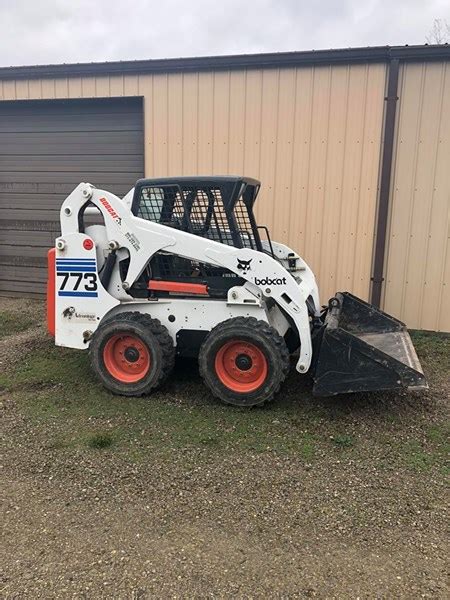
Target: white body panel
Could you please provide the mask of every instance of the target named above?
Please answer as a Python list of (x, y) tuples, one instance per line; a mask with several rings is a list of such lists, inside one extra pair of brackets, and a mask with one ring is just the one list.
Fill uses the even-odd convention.
[(86, 250), (83, 246), (83, 241), (90, 238), (86, 235), (79, 233), (73, 233), (64, 235), (65, 247), (70, 249), (70, 257), (67, 251), (56, 250), (56, 287), (55, 310), (56, 320), (55, 339), (56, 345), (82, 349), (87, 348), (88, 332), (94, 331), (105, 314), (120, 303), (103, 288), (98, 277), (96, 249)]
[[(243, 315), (253, 315), (260, 319), (269, 320), (266, 301), (272, 298), (281, 310), (272, 312), (271, 323), (284, 334), (288, 323), (283, 311), (292, 319), (300, 337), (300, 354), (297, 366), (297, 371), (306, 372), (311, 364), (312, 354), (310, 319), (306, 302), (309, 296), (313, 299), (316, 316), (320, 308), (317, 286), (313, 274), (304, 261), (297, 256), (297, 268), (292, 274), (286, 268), (287, 255), (294, 252), (282, 244), (272, 243), (277, 260), (262, 252), (246, 248), (237, 248), (136, 217), (130, 211), (131, 191), (124, 202), (112, 194), (82, 183), (65, 200), (60, 212), (62, 236), (55, 241), (58, 265), (68, 266), (65, 272), (58, 268), (56, 290), (56, 344), (64, 346), (87, 348), (90, 336), (104, 317), (117, 311), (140, 310), (160, 319), (174, 337), (179, 327), (208, 330), (227, 318)], [(199, 298), (188, 300), (175, 298), (146, 301), (134, 299), (125, 292), (138, 278), (152, 256), (160, 249), (182, 257), (226, 268), (246, 280), (246, 285), (229, 290), (227, 301)], [(128, 252), (130, 260), (126, 281), (122, 282), (116, 267), (107, 291), (101, 286), (96, 263), (106, 256), (106, 242), (117, 248), (119, 252)], [(105, 226), (92, 226), (79, 234), (79, 212), (88, 201), (92, 202), (103, 215)], [(90, 239), (89, 232), (99, 248), (87, 250), (83, 247), (84, 240)], [(63, 284), (66, 275), (60, 275), (81, 264)], [(166, 316), (168, 312), (176, 317), (171, 325)], [(77, 272), (83, 277), (75, 290), (78, 279)], [(241, 262), (245, 262), (250, 266), (243, 270)], [(93, 290), (93, 274), (98, 288)]]
[(135, 310), (149, 315), (160, 320), (175, 341), (178, 332), (183, 329), (190, 329), (202, 331), (209, 331), (219, 323), (231, 318), (239, 316), (247, 317), (251, 316), (263, 321), (270, 322), (265, 309), (260, 306), (231, 305), (219, 299), (205, 299), (166, 298), (155, 301), (137, 301), (130, 304), (120, 304), (111, 311), (110, 315), (120, 312)]

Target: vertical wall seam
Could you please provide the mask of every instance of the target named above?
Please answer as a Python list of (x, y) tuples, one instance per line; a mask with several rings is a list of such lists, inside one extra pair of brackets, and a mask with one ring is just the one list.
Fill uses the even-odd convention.
[(303, 228), (304, 232), (304, 241), (305, 239), (304, 247), (306, 251), (307, 241), (308, 220), (309, 206), (309, 201), (308, 199), (310, 187), (311, 165), (311, 150), (312, 142), (311, 144), (313, 130), (312, 123), (313, 108), (314, 104), (315, 80), (315, 67), (312, 67), (311, 90), (311, 101), (309, 119), (309, 134), (308, 147), (307, 170), (305, 178), (305, 184), (307, 195), (306, 205), (305, 210), (305, 227)]
[(293, 107), (292, 142), (291, 159), (290, 172), (289, 187), (290, 191), (289, 195), (288, 212), (287, 210), (288, 218), (288, 226), (287, 231), (288, 243), (290, 244), (291, 219), (293, 202), (294, 202), (293, 191), (294, 167), (294, 161), (296, 141), (297, 113), (296, 109), (297, 99), (298, 73), (297, 67), (294, 71), (295, 74), (294, 79), (294, 102)]
[(228, 71), (227, 75), (228, 91), (228, 100), (227, 123), (227, 138), (226, 169), (226, 173), (229, 174), (230, 172), (230, 153), (231, 147), (230, 132), (231, 110), (231, 71)]
[(214, 71), (212, 74), (212, 107), (211, 114), (212, 112), (211, 133), (211, 163), (212, 171), (215, 172), (215, 158), (214, 154), (215, 142), (215, 129), (214, 125), (215, 121), (215, 96), (216, 88), (215, 81), (216, 75)]
[[(323, 186), (321, 202), (321, 214), (319, 231), (323, 234), (324, 230), (325, 208), (327, 189), (327, 178), (330, 143), (330, 131), (331, 109), (332, 84), (333, 80), (333, 68), (330, 64), (328, 68), (328, 83), (327, 120), (326, 137), (325, 160), (323, 176)], [(323, 244), (329, 242), (322, 237), (320, 241), (318, 251), (319, 256), (318, 257), (319, 272), (322, 273), (323, 267), (322, 261), (323, 259)]]
[(264, 79), (263, 81), (264, 74), (264, 70), (259, 70), (260, 75), (260, 104), (259, 127), (259, 134), (257, 138), (259, 140), (258, 163), (258, 178), (261, 179), (261, 166), (262, 144), (262, 130), (263, 108), (263, 99)]
[(275, 214), (275, 206), (280, 201), (275, 197), (277, 180), (277, 162), (279, 149), (278, 146), (278, 141), (279, 123), (280, 117), (279, 113), (280, 109), (280, 69), (277, 69), (277, 92), (276, 109), (275, 140), (274, 139), (275, 147), (275, 152), (273, 162), (273, 179), (272, 198), (272, 202), (269, 203), (269, 207), (271, 208), (271, 223), (274, 224), (275, 222), (274, 216)]
[[(442, 285), (440, 287), (440, 292), (438, 302), (437, 314), (438, 322), (436, 328), (437, 331), (441, 331), (441, 323), (442, 297), (444, 293), (445, 281), (444, 282), (445, 272), (445, 267), (447, 263), (449, 250), (449, 238), (447, 233), (446, 243), (443, 254), (441, 277), (440, 277)], [(448, 225), (450, 218), (450, 208), (447, 214), (447, 228), (448, 230)]]
[(341, 241), (341, 229), (343, 206), (343, 190), (344, 184), (345, 164), (347, 149), (347, 138), (349, 105), (350, 87), (350, 66), (347, 64), (346, 75), (346, 97), (345, 120), (345, 126), (343, 140), (343, 160), (340, 181), (339, 208), (339, 212), (337, 232), (337, 246), (338, 252), (336, 252), (333, 272), (335, 276), (334, 278), (336, 282), (336, 276), (338, 270), (339, 252)]
[(364, 162), (364, 153), (366, 129), (367, 107), (368, 79), (369, 67), (366, 63), (365, 70), (364, 101), (362, 127), (360, 145), (360, 159), (358, 183), (358, 192), (355, 225), (355, 232), (353, 244), (353, 251), (352, 284), (352, 290), (355, 286), (355, 273), (357, 256), (356, 253), (356, 249), (358, 245), (357, 239), (359, 235), (359, 228), (358, 228), (362, 197), (361, 191), (362, 174)]
[(169, 140), (169, 81), (169, 76), (166, 72), (165, 77), (165, 105), (166, 103), (165, 110), (166, 114), (165, 125), (166, 158), (165, 165), (165, 175), (168, 176), (170, 172), (170, 163)]
[(246, 145), (247, 147), (246, 140), (246, 134), (247, 130), (246, 126), (247, 112), (247, 86), (248, 84), (247, 79), (248, 71), (249, 70), (245, 69), (244, 74), (244, 98), (243, 103), (244, 101), (243, 118), (243, 129), (242, 134), (243, 132), (242, 145), (242, 171), (244, 175), (246, 175), (245, 171), (245, 167)]
[(179, 133), (180, 137), (181, 161), (181, 172), (183, 176), (185, 174), (184, 167), (185, 162), (184, 157), (184, 143), (185, 137), (184, 133), (185, 121), (184, 107), (185, 87), (185, 73), (181, 73), (181, 124)]
[[(156, 164), (155, 156), (156, 152), (155, 142), (156, 144), (155, 135), (155, 112), (154, 105), (155, 107), (154, 93), (154, 75), (151, 75), (151, 91), (150, 95), (151, 103), (150, 123), (151, 129), (151, 145), (152, 149), (151, 150), (152, 154), (151, 158), (152, 172), (152, 176), (155, 176)], [(146, 110), (146, 103), (144, 99), (144, 110)], [(144, 117), (145, 120), (145, 114)]]
[(200, 111), (199, 107), (200, 87), (200, 80), (199, 73), (196, 73), (196, 143), (196, 154), (195, 152), (196, 159), (195, 163), (196, 167), (195, 166), (197, 173), (199, 169), (199, 152), (200, 140), (199, 121), (199, 117)]

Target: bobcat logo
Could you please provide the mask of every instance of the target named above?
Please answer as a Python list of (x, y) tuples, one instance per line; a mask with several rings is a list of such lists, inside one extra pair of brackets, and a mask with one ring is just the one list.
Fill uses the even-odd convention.
[(247, 260), (236, 259), (238, 263), (237, 268), (241, 270), (242, 270), (242, 275), (246, 275), (249, 270), (251, 270), (251, 268), (250, 263), (251, 263), (253, 259)]

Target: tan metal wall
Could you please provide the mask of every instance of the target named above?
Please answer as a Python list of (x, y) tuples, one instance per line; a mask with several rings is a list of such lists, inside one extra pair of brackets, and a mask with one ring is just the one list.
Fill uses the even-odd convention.
[(409, 327), (450, 332), (450, 258), (449, 245), (450, 191), (450, 62), (432, 62), (428, 63), (409, 63), (402, 66), (400, 74), (396, 150), (391, 195), (391, 211), (384, 305), (385, 309), (405, 321)]
[(311, 265), (317, 276), (324, 302), (338, 289), (348, 289), (366, 299), (369, 293), (385, 84), (385, 64), (363, 64), (319, 67), (132, 76), (109, 76), (63, 79), (0, 81), (0, 99), (35, 99), (143, 96), (145, 120), (145, 167), (147, 177), (181, 174), (244, 174), (261, 179), (263, 184), (258, 209), (259, 220), (270, 227), (273, 239), (286, 242), (300, 252)]

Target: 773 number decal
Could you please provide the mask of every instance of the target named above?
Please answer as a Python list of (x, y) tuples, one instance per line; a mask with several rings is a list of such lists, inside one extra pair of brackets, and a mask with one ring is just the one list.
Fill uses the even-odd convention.
[(77, 273), (67, 272), (58, 272), (58, 277), (62, 275), (63, 280), (59, 288), (60, 291), (65, 290), (67, 285), (70, 278), (74, 278), (76, 282), (72, 285), (69, 284), (68, 288), (72, 288), (73, 291), (77, 291), (80, 287), (80, 285), (83, 281), (82, 289), (83, 287), (85, 291), (96, 291), (98, 287), (97, 284), (97, 275), (94, 273), (83, 273), (75, 272)]
[(98, 279), (95, 259), (57, 259), (56, 264), (56, 271), (58, 278), (58, 296), (65, 296), (98, 297)]

